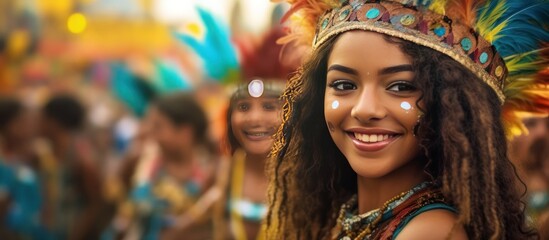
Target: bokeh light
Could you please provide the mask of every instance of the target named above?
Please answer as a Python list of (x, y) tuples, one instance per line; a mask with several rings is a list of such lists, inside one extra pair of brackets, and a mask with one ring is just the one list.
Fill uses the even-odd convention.
[(77, 34), (84, 32), (87, 26), (87, 22), (86, 18), (83, 14), (79, 13), (74, 13), (69, 16), (67, 23), (68, 30), (72, 33)]

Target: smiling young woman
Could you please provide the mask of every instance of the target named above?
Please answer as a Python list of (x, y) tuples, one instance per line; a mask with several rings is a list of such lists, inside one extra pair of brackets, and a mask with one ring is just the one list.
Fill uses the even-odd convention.
[(251, 157), (265, 159), (270, 151), (272, 146), (273, 141), (272, 137), (280, 125), (280, 117), (281, 103), (278, 96), (264, 96), (258, 98), (248, 97), (240, 99), (234, 99), (231, 105), (231, 115), (230, 122), (231, 134), (235, 141), (235, 147), (239, 146)]
[(265, 171), (265, 164), (267, 157), (271, 150), (273, 142), (273, 136), (281, 121), (281, 104), (279, 97), (282, 88), (276, 89), (271, 88), (261, 89), (262, 93), (255, 97), (252, 89), (248, 93), (248, 88), (264, 80), (253, 80), (236, 91), (232, 96), (227, 117), (229, 146), (232, 157), (227, 174), (229, 178), (224, 198), (220, 202), (223, 209), (223, 215), (221, 219), (225, 219), (224, 224), (231, 231), (219, 231), (223, 228), (216, 229), (219, 233), (224, 232), (218, 239), (235, 239), (239, 240), (252, 239), (265, 239), (260, 234), (261, 225), (267, 211), (266, 200), (266, 191), (268, 180)]
[[(547, 11), (549, 4), (536, 1), (521, 1), (519, 9), (516, 1), (473, 2), (472, 6), (458, 1), (388, 1), (351, 0), (347, 1), (289, 1), (295, 5), (288, 14), (296, 14), (288, 39), (313, 44), (313, 51), (296, 76), (291, 79), (283, 95), (285, 102), (282, 125), (276, 139), (273, 160), (268, 164), (271, 178), (266, 233), (268, 239), (524, 239), (536, 237), (536, 232), (526, 226), (519, 180), (507, 156), (505, 127), (518, 125), (502, 124), (502, 114), (506, 123), (517, 123), (508, 117), (516, 110), (541, 111), (547, 112), (547, 108), (533, 108), (536, 102), (525, 98), (526, 89), (539, 87), (539, 99), (548, 99), (547, 82), (535, 82), (530, 72), (515, 67), (512, 60), (506, 64), (500, 56), (506, 56), (535, 47), (526, 44), (519, 48), (508, 49), (509, 36), (497, 32), (504, 27), (466, 25), (486, 23), (488, 17), (497, 22), (520, 15), (531, 25), (540, 12), (517, 11), (534, 5)], [(526, 38), (548, 40), (549, 35), (534, 30), (523, 33)], [(478, 18), (462, 19), (458, 11), (475, 12), (480, 8)], [(520, 88), (510, 83), (518, 79), (531, 79)], [(474, 34), (474, 29), (480, 29), (481, 35)], [(533, 104), (529, 107), (519, 104), (526, 102)]]
[(242, 65), (244, 74), (240, 84), (232, 95), (230, 101), (226, 119), (227, 127), (227, 145), (228, 151), (231, 155), (230, 164), (220, 173), (221, 179), (226, 177), (224, 193), (218, 204), (216, 216), (216, 234), (215, 239), (234, 239), (238, 240), (255, 239), (265, 239), (261, 231), (263, 221), (267, 211), (266, 201), (268, 180), (265, 170), (265, 165), (274, 141), (273, 137), (280, 125), (282, 105), (279, 97), (283, 91), (287, 76), (293, 69), (290, 65), (280, 62), (279, 55), (282, 46), (274, 42), (283, 35), (281, 29), (275, 28), (268, 32), (255, 47), (254, 52), (245, 58)]

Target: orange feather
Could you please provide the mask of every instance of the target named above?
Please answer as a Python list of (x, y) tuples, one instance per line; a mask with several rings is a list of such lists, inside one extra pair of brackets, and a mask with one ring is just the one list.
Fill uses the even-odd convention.
[(476, 19), (476, 11), (479, 5), (483, 4), (486, 1), (482, 0), (449, 0), (446, 12), (449, 17), (454, 20), (458, 20), (463, 23), (469, 26), (474, 26)]

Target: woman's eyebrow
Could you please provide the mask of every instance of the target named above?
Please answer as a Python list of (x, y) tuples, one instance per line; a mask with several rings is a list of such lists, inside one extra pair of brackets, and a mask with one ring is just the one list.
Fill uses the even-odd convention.
[(379, 71), (379, 75), (385, 75), (390, 74), (407, 71), (413, 71), (413, 68), (411, 64), (401, 64), (403, 65), (398, 65), (389, 67), (382, 69)]
[(358, 72), (355, 70), (351, 68), (336, 64), (334, 64), (330, 66), (327, 71), (328, 72), (333, 70), (354, 75), (358, 75)]
[[(385, 75), (390, 74), (407, 71), (413, 71), (413, 66), (410, 64), (401, 64), (403, 65), (398, 65), (389, 67), (382, 69), (379, 71), (379, 75)], [(339, 71), (345, 73), (354, 75), (358, 75), (358, 72), (354, 69), (344, 66), (337, 64), (333, 64), (328, 68), (328, 72), (333, 70), (335, 71)]]

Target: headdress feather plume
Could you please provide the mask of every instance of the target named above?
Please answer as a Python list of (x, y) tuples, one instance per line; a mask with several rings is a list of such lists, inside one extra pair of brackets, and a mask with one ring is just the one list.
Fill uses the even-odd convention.
[(526, 116), (547, 116), (549, 112), (549, 106), (547, 102), (549, 98), (549, 76), (542, 72), (538, 74), (539, 70), (547, 67), (549, 63), (548, 58), (542, 56), (542, 52), (547, 52), (549, 48), (540, 45), (549, 42), (549, 35), (547, 21), (549, 17), (549, 3), (545, 1), (525, 0), (520, 1), (502, 0), (488, 1), (484, 6), (480, 7), (477, 23), (477, 31), (495, 47), (504, 59), (509, 74), (505, 82), (504, 93), (506, 98), (503, 108), (503, 121), (510, 137), (528, 132), (522, 122), (522, 118)]
[(507, 23), (506, 21), (501, 21), (502, 18), (507, 11), (509, 7), (505, 4), (505, 0), (496, 0), (494, 1), (488, 1), (483, 7), (479, 8), (478, 17), (474, 26), (476, 26), (476, 29), (480, 35), (484, 37), (487, 41), (492, 43), (496, 39), (497, 33), (505, 27)]
[(203, 23), (203, 28), (206, 31), (203, 38), (198, 37), (188, 33), (181, 33), (175, 32), (174, 34), (177, 40), (189, 47), (203, 60), (207, 77), (214, 80), (224, 83), (230, 83), (239, 80), (240, 68), (235, 47), (232, 43), (229, 28), (218, 19), (210, 12), (197, 6), (197, 11)]
[[(288, 3), (293, 4), (289, 11), (285, 14), (281, 20), (283, 22), (289, 20), (292, 22), (299, 22), (299, 24), (291, 24), (288, 29), (289, 34), (278, 41), (278, 43), (286, 43), (295, 41), (299, 44), (305, 44), (309, 45), (313, 40), (318, 19), (325, 11), (341, 5), (340, 1), (334, 0), (326, 0), (322, 1), (314, 0), (289, 0)], [(280, 2), (283, 0), (276, 0), (273, 2)]]
[(446, 14), (453, 19), (461, 19), (462, 22), (472, 27), (476, 19), (476, 12), (477, 6), (483, 3), (483, 1), (467, 0), (450, 0), (445, 7), (447, 9), (452, 9), (452, 11), (445, 11)]

